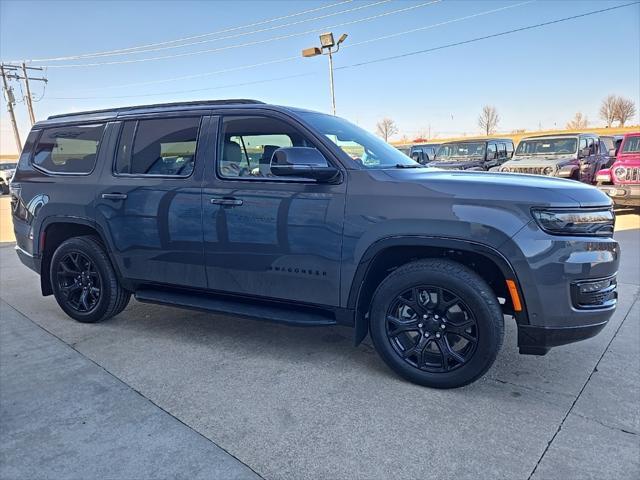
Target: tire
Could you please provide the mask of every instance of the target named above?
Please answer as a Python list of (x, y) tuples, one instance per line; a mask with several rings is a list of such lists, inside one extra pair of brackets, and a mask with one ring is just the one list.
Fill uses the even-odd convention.
[(121, 287), (113, 268), (102, 244), (95, 236), (83, 236), (69, 239), (65, 241), (56, 249), (51, 260), (50, 277), (54, 295), (61, 309), (70, 317), (80, 322), (87, 323), (93, 323), (103, 321), (116, 315), (124, 309), (130, 300), (130, 293)]
[(502, 345), (504, 330), (503, 315), (495, 294), (486, 282), (476, 273), (463, 265), (444, 259), (426, 259), (402, 265), (382, 281), (373, 296), (370, 312), (370, 333), (376, 350), (388, 366), (400, 376), (419, 385), (436, 388), (455, 388), (469, 384), (481, 377), (492, 365)]

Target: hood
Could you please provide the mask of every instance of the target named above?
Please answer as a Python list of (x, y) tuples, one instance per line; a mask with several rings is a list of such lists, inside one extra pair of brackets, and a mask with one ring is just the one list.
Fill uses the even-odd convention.
[(619, 152), (614, 165), (619, 166), (632, 167), (636, 167), (640, 166), (640, 153), (636, 152), (626, 153)]
[(390, 179), (405, 182), (419, 183), (433, 191), (445, 195), (452, 195), (459, 199), (474, 202), (515, 202), (532, 206), (579, 207), (594, 207), (611, 205), (611, 199), (595, 187), (572, 180), (536, 175), (528, 175), (471, 171), (450, 171), (425, 168), (423, 169), (394, 169), (384, 170)]
[(480, 158), (469, 158), (465, 157), (458, 160), (455, 160), (456, 157), (447, 157), (446, 159), (438, 160), (436, 157), (436, 160), (432, 162), (427, 163), (427, 167), (442, 168), (447, 169), (462, 170), (479, 166), (481, 166), (484, 160)]

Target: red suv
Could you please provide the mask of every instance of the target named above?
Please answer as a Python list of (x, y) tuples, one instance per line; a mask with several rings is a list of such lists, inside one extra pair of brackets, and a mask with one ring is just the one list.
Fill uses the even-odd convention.
[(597, 175), (598, 188), (610, 196), (616, 205), (634, 206), (639, 208), (640, 204), (640, 132), (625, 134), (617, 154), (616, 160), (610, 168), (600, 170)]

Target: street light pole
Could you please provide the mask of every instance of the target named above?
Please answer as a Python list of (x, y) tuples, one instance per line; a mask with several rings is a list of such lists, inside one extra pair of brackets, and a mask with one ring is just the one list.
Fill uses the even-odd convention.
[(329, 60), (329, 67), (330, 87), (330, 91), (332, 102), (332, 113), (335, 117), (336, 113), (336, 107), (335, 96), (334, 85), (333, 62), (333, 55), (330, 49), (328, 54)]
[(336, 111), (335, 90), (334, 83), (333, 60), (333, 54), (338, 52), (341, 44), (345, 41), (348, 35), (346, 34), (342, 34), (336, 44), (332, 32), (328, 32), (320, 35), (321, 47), (313, 47), (305, 49), (302, 52), (303, 57), (311, 57), (319, 55), (328, 55), (329, 61), (329, 71), (330, 91), (332, 106), (332, 113), (335, 117)]

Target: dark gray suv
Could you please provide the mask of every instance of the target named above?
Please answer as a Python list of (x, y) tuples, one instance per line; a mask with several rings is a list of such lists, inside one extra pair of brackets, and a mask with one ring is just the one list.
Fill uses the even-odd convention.
[(368, 333), (383, 360), (403, 378), (430, 387), (448, 388), (468, 384), (483, 375), (492, 364), (503, 342), (503, 315), (516, 319), (520, 353), (542, 355), (551, 347), (591, 337), (604, 327), (616, 307), (616, 276), (620, 252), (613, 235), (614, 219), (610, 198), (591, 186), (555, 178), (428, 169), (374, 136), (338, 117), (246, 100), (230, 100), (133, 107), (55, 116), (36, 124), (26, 140), (11, 187), (13, 220), (20, 260), (40, 274), (42, 294), (54, 295), (63, 311), (80, 322), (99, 322), (122, 312), (133, 293), (138, 301), (171, 305), (302, 326), (345, 325), (354, 327), (354, 343), (359, 344)]

